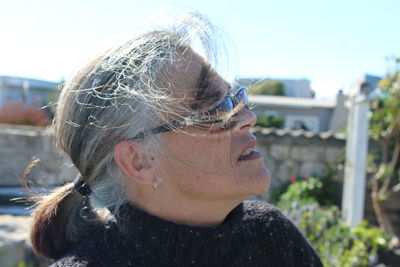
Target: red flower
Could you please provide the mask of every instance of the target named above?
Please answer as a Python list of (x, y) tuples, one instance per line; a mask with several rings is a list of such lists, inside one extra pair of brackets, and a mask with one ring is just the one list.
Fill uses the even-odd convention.
[(290, 178), (290, 183), (294, 183), (298, 180), (294, 177)]
[(303, 177), (303, 179), (307, 179), (311, 177), (310, 176), (309, 174), (304, 174)]

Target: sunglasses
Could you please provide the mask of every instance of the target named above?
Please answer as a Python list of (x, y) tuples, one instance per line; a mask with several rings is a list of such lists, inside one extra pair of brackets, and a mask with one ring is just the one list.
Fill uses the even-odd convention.
[(244, 107), (248, 107), (248, 101), (247, 88), (243, 87), (240, 87), (234, 91), (230, 90), (228, 92), (221, 101), (213, 108), (209, 110), (194, 114), (182, 120), (175, 120), (168, 123), (149, 130), (147, 130), (138, 134), (131, 139), (138, 139), (142, 138), (147, 135), (154, 134), (158, 134), (169, 131), (174, 130), (188, 126), (197, 126), (203, 128), (219, 130), (226, 130), (232, 127), (227, 126), (227, 124), (230, 120), (236, 114)]

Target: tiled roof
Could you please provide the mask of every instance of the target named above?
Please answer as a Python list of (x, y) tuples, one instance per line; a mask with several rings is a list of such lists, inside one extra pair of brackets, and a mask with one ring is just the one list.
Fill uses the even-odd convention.
[(328, 131), (329, 132), (313, 132), (302, 130), (293, 130), (285, 129), (269, 128), (255, 127), (252, 129), (252, 133), (257, 136), (264, 136), (273, 135), (281, 137), (287, 136), (296, 137), (303, 137), (309, 139), (316, 139), (323, 140), (334, 139), (340, 141), (345, 141), (346, 139), (346, 135), (342, 133), (336, 133)]
[(265, 105), (273, 107), (290, 107), (303, 108), (305, 109), (310, 108), (335, 108), (337, 102), (333, 101), (322, 101), (310, 98), (289, 97), (275, 96), (249, 95), (249, 102), (253, 104), (260, 105)]
[(42, 80), (28, 78), (12, 76), (4, 76), (0, 75), (0, 87), (5, 86), (5, 87), (18, 88), (22, 88), (25, 86), (27, 86), (32, 89), (57, 90), (58, 90), (58, 84), (57, 82), (53, 82)]

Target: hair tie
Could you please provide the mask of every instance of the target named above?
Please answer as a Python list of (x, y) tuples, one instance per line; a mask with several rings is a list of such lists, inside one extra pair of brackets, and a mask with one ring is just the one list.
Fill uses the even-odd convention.
[(88, 196), (91, 192), (91, 190), (90, 188), (85, 182), (79, 174), (74, 181), (74, 186), (75, 190), (79, 192), (80, 194), (84, 196)]

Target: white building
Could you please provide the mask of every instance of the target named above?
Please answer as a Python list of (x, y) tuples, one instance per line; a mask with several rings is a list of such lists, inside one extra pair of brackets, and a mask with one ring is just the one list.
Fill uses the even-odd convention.
[(311, 98), (272, 96), (250, 95), (249, 98), (250, 103), (254, 106), (252, 110), (256, 113), (257, 117), (270, 116), (278, 116), (284, 118), (284, 129), (302, 129), (315, 132), (322, 132), (331, 131), (336, 132), (346, 127), (347, 110), (345, 106), (346, 97), (340, 90), (335, 101), (322, 101)]
[(19, 102), (23, 102), (29, 104), (33, 104), (39, 107), (47, 105), (50, 101), (54, 101), (58, 93), (58, 83), (40, 80), (25, 78), (21, 77), (5, 76), (0, 76), (0, 107), (4, 106), (8, 104)]
[[(309, 80), (305, 79), (274, 79), (276, 78), (270, 80), (272, 80), (279, 81), (283, 83), (284, 87), (285, 96), (289, 97), (306, 98), (313, 98), (314, 94), (313, 90), (311, 89), (311, 85)], [(236, 80), (236, 83), (240, 85), (241, 86), (249, 87), (267, 79), (257, 78), (240, 78)]]

